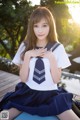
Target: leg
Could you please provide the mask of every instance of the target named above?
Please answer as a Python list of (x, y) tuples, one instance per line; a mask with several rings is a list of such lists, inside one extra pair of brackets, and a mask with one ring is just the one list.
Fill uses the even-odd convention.
[(60, 120), (80, 120), (80, 118), (78, 118), (78, 117), (72, 110), (68, 110), (62, 113), (57, 116)]
[(73, 102), (72, 109), (76, 114), (80, 119), (80, 109), (78, 109), (78, 108)]
[(9, 120), (11, 120), (17, 116), (22, 112), (20, 111), (15, 108), (11, 108), (10, 110), (9, 108)]
[[(17, 108), (12, 108), (8, 110), (9, 114), (9, 120), (13, 120), (13, 118), (14, 118), (20, 114), (22, 112), (16, 109)], [(4, 110), (3, 109), (3, 111), (4, 111)]]

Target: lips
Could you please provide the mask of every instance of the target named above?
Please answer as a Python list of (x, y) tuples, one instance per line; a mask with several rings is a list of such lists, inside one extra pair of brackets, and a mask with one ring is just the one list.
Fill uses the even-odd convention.
[(37, 36), (44, 36), (44, 34), (40, 35)]

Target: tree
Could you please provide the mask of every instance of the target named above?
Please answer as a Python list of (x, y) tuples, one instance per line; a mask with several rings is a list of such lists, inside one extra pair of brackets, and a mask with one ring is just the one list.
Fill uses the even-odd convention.
[(69, 28), (68, 23), (68, 19), (72, 18), (71, 17), (70, 13), (69, 15), (68, 7), (65, 3), (64, 0), (41, 0), (41, 4), (42, 6), (46, 6), (51, 10), (54, 15), (56, 23), (57, 30), (58, 34), (58, 37), (61, 42), (66, 43), (63, 41), (67, 38), (65, 37), (66, 35), (67, 33), (68, 35), (67, 31), (68, 33), (67, 29)]
[(0, 54), (5, 57), (12, 58), (13, 58), (13, 57), (15, 54), (16, 50), (21, 42), (24, 40), (27, 30), (28, 23), (28, 19), (33, 9), (32, 5), (31, 7), (31, 2), (27, 2), (27, 0), (0, 0)]

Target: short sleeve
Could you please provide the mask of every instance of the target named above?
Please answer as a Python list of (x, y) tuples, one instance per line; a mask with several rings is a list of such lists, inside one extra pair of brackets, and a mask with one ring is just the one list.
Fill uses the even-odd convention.
[(17, 51), (17, 52), (14, 57), (12, 61), (14, 64), (20, 66), (18, 65), (22, 64), (23, 61), (21, 59), (21, 53), (24, 51), (25, 47), (24, 43), (22, 42)]
[(55, 55), (57, 61), (58, 67), (63, 69), (69, 67), (71, 64), (67, 54), (63, 45), (61, 43), (56, 49), (54, 52), (54, 56)]

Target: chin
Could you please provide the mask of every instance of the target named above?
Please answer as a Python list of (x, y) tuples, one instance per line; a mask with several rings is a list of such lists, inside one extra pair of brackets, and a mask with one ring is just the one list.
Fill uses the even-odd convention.
[(42, 40), (41, 41), (46, 39), (47, 38), (42, 38), (38, 37), (38, 40)]

